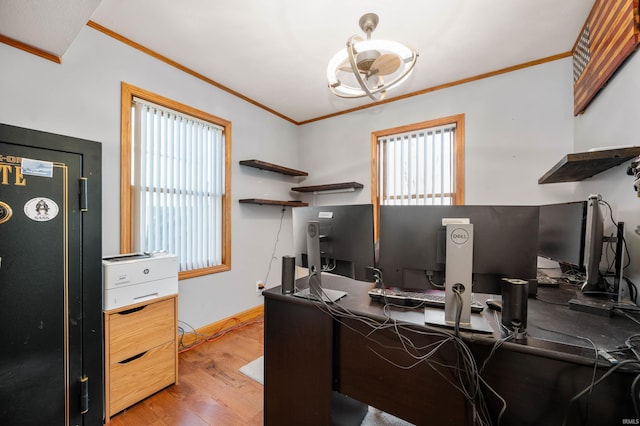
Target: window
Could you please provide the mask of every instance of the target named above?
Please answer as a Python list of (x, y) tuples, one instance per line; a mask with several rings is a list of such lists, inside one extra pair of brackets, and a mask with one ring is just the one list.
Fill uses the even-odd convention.
[(231, 123), (225, 120), (138, 88), (122, 83), (121, 180), (121, 249), (122, 253), (164, 251), (178, 254), (180, 279), (223, 271), (230, 269), (230, 169)]
[(380, 205), (441, 205), (464, 204), (464, 114), (380, 131), (372, 133), (372, 199), (375, 207), (377, 228), (377, 214)]

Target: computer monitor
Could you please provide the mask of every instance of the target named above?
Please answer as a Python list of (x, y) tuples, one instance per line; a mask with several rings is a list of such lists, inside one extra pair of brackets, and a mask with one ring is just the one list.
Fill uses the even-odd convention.
[(600, 273), (600, 264), (604, 239), (604, 219), (600, 207), (601, 195), (590, 195), (587, 201), (587, 214), (586, 225), (585, 248), (585, 260), (586, 278), (581, 288), (582, 292), (593, 294), (604, 293), (606, 296), (607, 288), (603, 278)]
[(473, 267), (473, 292), (501, 294), (501, 278), (509, 278), (527, 280), (536, 278), (539, 210), (538, 206), (380, 206), (379, 267), (382, 271), (385, 286), (406, 289), (428, 289), (433, 287), (431, 283), (443, 284), (446, 259), (445, 245), (446, 229), (442, 224), (442, 218), (469, 218), (474, 230)]
[(306, 230), (309, 221), (318, 222), (320, 235), (320, 253), (322, 270), (328, 272), (362, 281), (367, 281), (366, 268), (375, 266), (374, 255), (374, 239), (373, 208), (371, 204), (356, 205), (294, 207), (292, 215), (294, 244), (297, 266), (308, 267)]
[(539, 222), (538, 256), (549, 259), (558, 263), (563, 272), (571, 270), (584, 271), (584, 259), (587, 216), (587, 201), (570, 202), (544, 205), (540, 205)]

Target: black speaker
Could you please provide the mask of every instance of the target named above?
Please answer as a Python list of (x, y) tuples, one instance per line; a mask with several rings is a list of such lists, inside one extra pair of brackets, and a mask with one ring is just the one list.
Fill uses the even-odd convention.
[(286, 255), (282, 257), (282, 279), (281, 288), (282, 294), (293, 294), (295, 286), (294, 287), (295, 277), (295, 256)]
[(527, 317), (528, 283), (526, 280), (502, 278), (502, 324), (509, 329), (514, 331), (516, 340), (526, 337)]

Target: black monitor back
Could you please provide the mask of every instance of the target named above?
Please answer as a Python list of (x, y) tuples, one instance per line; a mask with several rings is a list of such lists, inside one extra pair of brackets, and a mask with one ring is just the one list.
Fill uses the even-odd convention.
[(539, 237), (538, 255), (556, 261), (563, 267), (568, 266), (578, 269), (584, 269), (584, 257), (587, 211), (587, 200), (572, 202), (544, 205), (540, 206)]
[(409, 289), (422, 289), (430, 287), (428, 273), (437, 284), (443, 284), (446, 257), (445, 246), (445, 229), (442, 225), (442, 218), (468, 218), (474, 226), (473, 291), (480, 293), (500, 293), (501, 278), (517, 278), (527, 280), (536, 278), (539, 210), (537, 206), (380, 206), (380, 233), (379, 266), (382, 270), (385, 286)]
[(306, 256), (307, 252), (305, 231), (308, 221), (318, 221), (320, 229), (320, 248), (323, 265), (331, 265), (335, 268), (329, 272), (363, 281), (367, 280), (366, 268), (374, 266), (374, 242), (373, 207), (370, 203), (360, 205), (318, 206), (298, 207), (294, 208), (292, 216), (293, 226), (294, 248), (296, 256), (296, 265), (307, 267)]

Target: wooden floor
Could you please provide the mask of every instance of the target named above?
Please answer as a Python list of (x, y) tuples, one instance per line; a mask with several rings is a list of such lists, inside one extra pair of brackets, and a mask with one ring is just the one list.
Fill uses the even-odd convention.
[(112, 417), (110, 425), (115, 426), (167, 425), (171, 426), (230, 425), (263, 425), (263, 386), (239, 372), (239, 368), (263, 355), (263, 323), (259, 322), (229, 333), (215, 341), (205, 343), (179, 355), (179, 383), (156, 394)]

